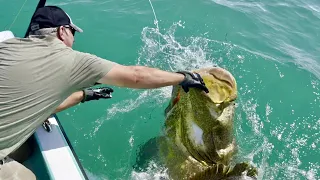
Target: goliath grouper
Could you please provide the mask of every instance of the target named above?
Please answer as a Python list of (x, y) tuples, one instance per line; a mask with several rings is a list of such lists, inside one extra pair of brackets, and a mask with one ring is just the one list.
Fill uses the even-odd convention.
[[(160, 160), (168, 170), (169, 178), (175, 180), (199, 180), (256, 179), (257, 175), (257, 169), (245, 162), (235, 164), (232, 159), (236, 152), (236, 147), (233, 129), (233, 122), (235, 111), (235, 101), (237, 97), (237, 86), (236, 81), (232, 74), (226, 70), (218, 67), (214, 67), (193, 71), (200, 74), (210, 92), (208, 93), (195, 88), (191, 88), (188, 93), (185, 93), (181, 86), (174, 86), (172, 92), (172, 97), (169, 105), (165, 111), (166, 116), (165, 127), (165, 136), (157, 139), (157, 146), (156, 150), (158, 151)], [(155, 148), (148, 152), (154, 152)]]

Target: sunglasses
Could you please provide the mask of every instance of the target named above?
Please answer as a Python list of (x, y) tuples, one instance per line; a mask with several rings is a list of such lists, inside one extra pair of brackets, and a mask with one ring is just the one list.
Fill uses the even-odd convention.
[(62, 27), (69, 28), (70, 29), (73, 36), (75, 36), (75, 34), (76, 30), (72, 27), (68, 25), (66, 25)]

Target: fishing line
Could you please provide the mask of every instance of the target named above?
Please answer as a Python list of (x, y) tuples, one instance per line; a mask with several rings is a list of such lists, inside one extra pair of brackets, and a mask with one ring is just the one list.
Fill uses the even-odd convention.
[[(158, 24), (159, 20), (158, 22), (157, 17), (154, 9), (152, 4), (151, 0), (149, 0), (150, 5), (154, 15), (155, 20), (154, 18), (154, 23), (156, 26), (157, 32), (160, 33), (160, 30)], [(158, 33), (158, 44), (160, 47), (160, 36)]]
[(13, 21), (9, 27), (10, 28), (6, 30), (11, 30), (12, 27), (20, 14), (25, 5), (28, 0), (25, 0), (23, 4), (15, 17)]
[[(129, 140), (129, 143), (131, 147), (132, 148), (130, 154), (129, 152), (128, 160), (128, 164), (127, 162), (128, 166), (127, 171), (126, 170), (125, 176), (128, 175), (128, 172), (130, 168), (130, 161), (133, 153), (134, 135), (134, 131), (136, 127), (137, 123), (137, 121), (135, 121), (130, 132), (131, 136)], [(151, 0), (148, 0), (152, 10), (154, 17), (154, 24), (156, 27), (156, 31), (158, 35), (158, 45), (160, 48), (160, 31), (158, 23), (159, 22), (157, 18), (156, 13), (155, 11), (152, 3)], [(170, 68), (172, 69), (171, 65)], [(149, 91), (150, 93), (150, 90)], [(151, 118), (151, 115), (150, 116)]]
[(158, 31), (159, 31), (158, 22), (155, 11), (152, 4), (151, 0), (149, 0), (149, 2), (153, 12), (155, 18), (154, 23), (156, 26)]

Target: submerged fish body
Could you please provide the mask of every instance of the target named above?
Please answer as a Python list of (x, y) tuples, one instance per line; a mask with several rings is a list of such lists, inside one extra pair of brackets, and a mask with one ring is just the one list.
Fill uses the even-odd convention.
[(232, 158), (236, 151), (235, 139), (233, 133), (233, 121), (235, 110), (235, 101), (237, 97), (237, 86), (236, 81), (232, 74), (226, 70), (217, 67), (202, 69), (195, 71), (201, 75), (210, 92), (206, 93), (198, 89), (193, 88), (186, 94), (180, 86), (174, 86), (173, 88), (171, 101), (165, 111), (166, 115), (165, 130), (166, 137), (159, 144), (161, 156), (165, 163), (165, 165), (168, 169), (169, 176), (173, 179), (221, 179), (241, 177), (243, 175), (255, 177), (257, 173), (255, 168), (246, 163), (239, 163), (232, 167)]

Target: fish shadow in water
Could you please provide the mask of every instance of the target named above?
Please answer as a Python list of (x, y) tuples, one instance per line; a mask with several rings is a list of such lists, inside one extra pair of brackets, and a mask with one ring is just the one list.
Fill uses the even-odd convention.
[(159, 166), (164, 166), (164, 165), (161, 161), (160, 157), (159, 141), (164, 140), (165, 137), (161, 136), (159, 137), (155, 137), (150, 139), (145, 143), (140, 146), (137, 152), (137, 156), (135, 164), (133, 165), (133, 169), (136, 171), (142, 171), (142, 172), (147, 170), (149, 166), (150, 162), (154, 162)]

